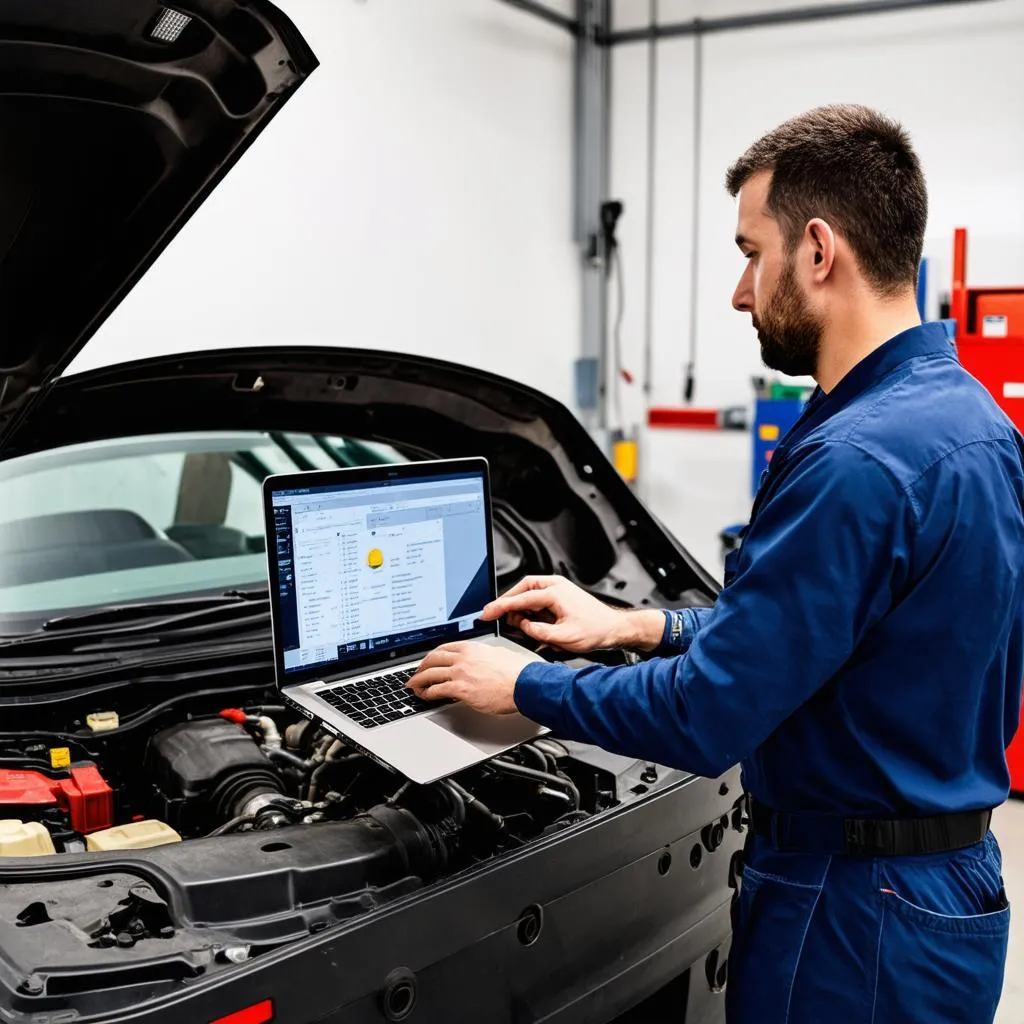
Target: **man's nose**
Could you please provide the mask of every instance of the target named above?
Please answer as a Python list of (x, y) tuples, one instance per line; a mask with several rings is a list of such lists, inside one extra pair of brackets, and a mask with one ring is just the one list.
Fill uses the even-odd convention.
[(748, 264), (736, 287), (732, 300), (733, 308), (740, 312), (753, 312), (754, 307), (752, 283), (752, 274), (750, 265)]

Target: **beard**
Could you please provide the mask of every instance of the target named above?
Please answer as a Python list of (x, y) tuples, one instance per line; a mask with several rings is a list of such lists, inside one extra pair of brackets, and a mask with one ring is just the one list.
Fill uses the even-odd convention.
[(790, 376), (814, 375), (817, 368), (823, 325), (810, 309), (796, 281), (792, 262), (787, 262), (773, 294), (767, 301), (760, 317), (755, 315), (752, 319), (760, 343), (762, 360), (767, 367)]

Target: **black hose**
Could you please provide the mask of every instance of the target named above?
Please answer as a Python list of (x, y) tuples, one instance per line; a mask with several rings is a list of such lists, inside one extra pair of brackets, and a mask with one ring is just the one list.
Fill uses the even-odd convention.
[(569, 750), (561, 743), (548, 737), (541, 737), (531, 742), (531, 746), (546, 752), (557, 760), (560, 757), (569, 757)]
[(313, 764), (309, 761), (301, 758), (287, 750), (280, 748), (261, 746), (261, 751), (271, 760), (276, 760), (298, 769), (305, 774), (312, 770)]
[(442, 780), (442, 787), (447, 791), (454, 809), (456, 824), (460, 826), (464, 824), (466, 819), (467, 804), (475, 798), (451, 779)]
[(506, 773), (546, 784), (566, 791), (571, 797), (575, 808), (579, 808), (581, 804), (581, 797), (578, 789), (572, 781), (565, 777), (547, 772), (538, 771), (501, 758), (494, 758), (490, 763), (492, 767)]
[(533, 760), (533, 767), (541, 771), (550, 771), (550, 766), (548, 760), (540, 750), (525, 743), (517, 749), (523, 756)]
[(245, 814), (234, 817), (206, 835), (206, 839), (219, 836), (235, 831), (244, 824), (254, 823), (256, 816), (251, 814)]
[(462, 806), (463, 819), (469, 809), (476, 815), (497, 831), (503, 831), (505, 827), (505, 820), (500, 816), (490, 810), (490, 808), (469, 791), (453, 780), (445, 780), (445, 785)]

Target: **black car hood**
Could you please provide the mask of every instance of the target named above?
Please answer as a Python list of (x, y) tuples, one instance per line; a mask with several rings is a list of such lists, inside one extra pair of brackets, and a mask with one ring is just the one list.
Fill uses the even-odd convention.
[(186, 431), (248, 430), (338, 435), (390, 444), (411, 458), (485, 457), (490, 461), (493, 495), (541, 544), (551, 561), (548, 568), (625, 605), (711, 604), (719, 585), (652, 516), (615, 470), (576, 417), (560, 403), (524, 385), (473, 368), (416, 356), (355, 350), (290, 348), (226, 350), (144, 360), (60, 379), (6, 443), (3, 459), (91, 440)]
[(68, 364), (295, 89), (317, 65), (316, 58), (289, 20), (266, 0), (185, 0), (170, 7), (148, 0), (3, 0), (0, 10), (0, 445), (43, 388)]

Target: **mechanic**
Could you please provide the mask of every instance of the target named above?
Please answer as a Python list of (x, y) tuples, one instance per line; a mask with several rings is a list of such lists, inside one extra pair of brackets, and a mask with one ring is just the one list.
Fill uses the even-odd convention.
[(734, 929), (726, 1003), (730, 1024), (991, 1022), (1000, 996), (1010, 918), (989, 814), (1009, 795), (1005, 753), (1019, 718), (1024, 661), (1024, 442), (982, 387), (962, 369), (941, 324), (921, 324), (914, 296), (927, 216), (927, 191), (919, 162), (902, 127), (866, 107), (823, 107), (789, 121), (756, 142), (727, 173), (728, 190), (738, 198), (738, 245), (747, 262), (732, 303), (751, 315), (766, 366), (791, 375), (812, 374), (818, 384), (799, 421), (777, 447), (738, 547), (727, 559), (724, 587), (712, 608), (627, 612), (611, 609), (561, 578), (527, 578), (484, 612), (489, 619), (505, 616), (536, 642), (575, 653), (619, 646), (649, 652), (640, 664), (577, 670), (471, 642), (446, 645), (427, 656), (409, 685), (426, 698), (454, 697), (492, 714), (519, 711), (563, 736), (713, 778), (740, 762), (752, 820)]

